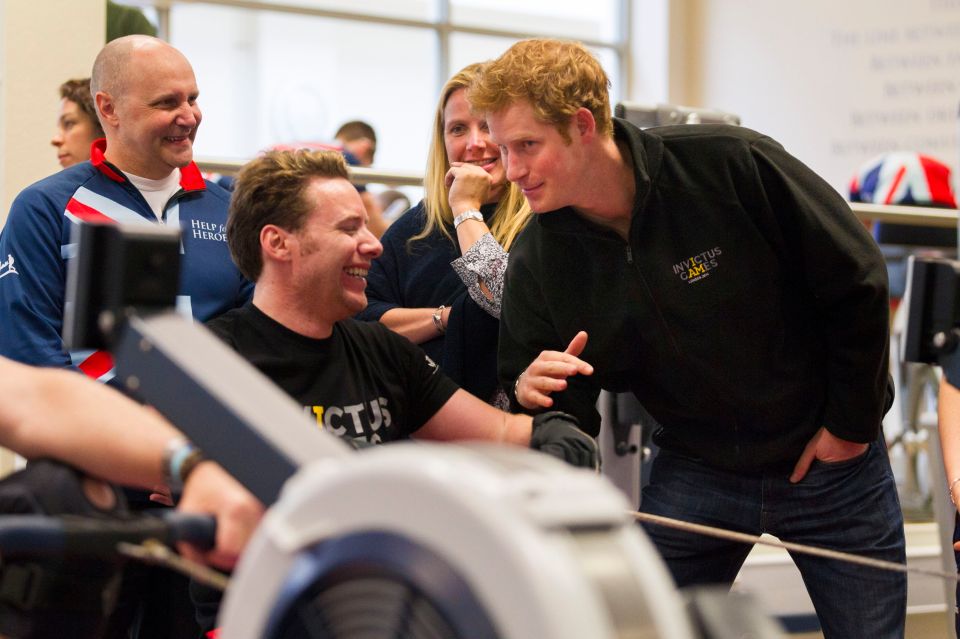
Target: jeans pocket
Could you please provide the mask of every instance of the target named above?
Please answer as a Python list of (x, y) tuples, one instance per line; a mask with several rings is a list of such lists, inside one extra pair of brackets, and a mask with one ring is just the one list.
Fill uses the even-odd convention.
[(815, 467), (819, 466), (826, 470), (840, 470), (858, 466), (864, 462), (875, 444), (870, 443), (865, 451), (853, 457), (848, 459), (830, 462), (814, 459), (811, 466), (811, 470)]

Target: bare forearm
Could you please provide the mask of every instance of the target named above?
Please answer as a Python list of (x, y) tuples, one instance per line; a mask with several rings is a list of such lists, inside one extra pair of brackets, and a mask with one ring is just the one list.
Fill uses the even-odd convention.
[[(938, 404), (939, 430), (947, 481), (951, 482), (960, 476), (960, 391), (944, 378), (941, 380)], [(951, 491), (955, 499), (960, 495), (960, 481), (952, 487)]]
[(529, 446), (532, 429), (532, 417), (525, 415), (505, 413), (461, 389), (457, 391), (437, 413), (414, 435), (418, 438), (446, 441), (457, 440), (492, 441), (525, 446)]
[(457, 391), (427, 423), (415, 433), (415, 437), (442, 441), (459, 440), (491, 441), (531, 448), (553, 456), (575, 466), (599, 470), (599, 455), (595, 441), (579, 429), (578, 421), (571, 416), (560, 413), (546, 413), (537, 417), (537, 434), (534, 438), (534, 419), (526, 415), (512, 415), (499, 410), (485, 403), (461, 389)]
[(166, 443), (179, 435), (177, 431), (157, 413), (139, 405), (115, 391), (72, 372), (50, 369), (38, 369), (2, 360), (0, 366), (0, 423), (0, 443), (27, 458), (50, 457), (72, 464), (91, 474), (113, 482), (149, 488), (162, 482), (162, 457)]
[(532, 417), (524, 414), (507, 414), (507, 423), (508, 427), (505, 434), (505, 442), (526, 447), (530, 444), (532, 432)]
[[(433, 316), (437, 309), (425, 308), (394, 308), (384, 313), (380, 319), (381, 323), (417, 345), (438, 337), (440, 333), (433, 318)], [(441, 321), (445, 327), (449, 317), (449, 308), (445, 308), (442, 313)]]

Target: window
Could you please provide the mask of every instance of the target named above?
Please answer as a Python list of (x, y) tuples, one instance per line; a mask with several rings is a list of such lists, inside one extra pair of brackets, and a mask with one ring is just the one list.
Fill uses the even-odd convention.
[(555, 0), (527, 0), (520, 2), (513, 0), (450, 0), (450, 20), (454, 27), (470, 27), (512, 31), (530, 31), (552, 36), (596, 42), (601, 41), (614, 44), (618, 37), (617, 28), (621, 3), (616, 0), (599, 0), (592, 2), (559, 2)]
[[(378, 146), (377, 165), (408, 170), (423, 170), (435, 90), (436, 60), (433, 34), (430, 30), (218, 6), (192, 5), (177, 6), (171, 15), (171, 40), (193, 63), (201, 93), (199, 101), (205, 117), (196, 141), (196, 155), (244, 159), (274, 144), (300, 142), (331, 142), (339, 125), (348, 120), (364, 119), (385, 136)], [(389, 42), (389, 54), (384, 56), (382, 42)]]
[(160, 24), (161, 34), (188, 56), (197, 75), (204, 118), (196, 143), (197, 157), (245, 159), (274, 144), (297, 142), (330, 142), (339, 124), (352, 119), (366, 120), (378, 131), (377, 167), (419, 172), (424, 169), (435, 102), (445, 79), (467, 64), (497, 56), (518, 39), (537, 35), (579, 39), (589, 45), (611, 76), (613, 103), (620, 97), (622, 59), (629, 45), (619, 39), (619, 20), (626, 0), (600, 0), (590, 3), (556, 2), (552, 0), (393, 0), (284, 0), (195, 2), (128, 0)]

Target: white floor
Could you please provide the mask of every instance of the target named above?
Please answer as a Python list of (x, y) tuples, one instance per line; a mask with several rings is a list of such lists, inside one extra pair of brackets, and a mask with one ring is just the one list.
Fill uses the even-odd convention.
[[(758, 545), (751, 552), (733, 588), (750, 594), (767, 614), (775, 617), (813, 615), (813, 606), (797, 570), (785, 550)], [(952, 619), (947, 616), (947, 591), (942, 580), (933, 577), (911, 573), (908, 577), (907, 604), (907, 639), (951, 639), (947, 628)], [(907, 545), (907, 566), (941, 571), (940, 544), (936, 526), (932, 523), (912, 523), (906, 525)], [(791, 639), (811, 639), (824, 636), (818, 632), (790, 634)]]
[[(945, 625), (946, 621), (942, 614), (914, 614), (908, 616), (905, 635), (906, 639), (947, 639), (949, 635)], [(815, 633), (788, 634), (789, 639), (820, 639), (824, 636), (820, 632)]]
[[(734, 586), (737, 591), (749, 593), (766, 613), (774, 617), (812, 615), (813, 608), (799, 574), (785, 550), (757, 545), (748, 558)], [(942, 580), (930, 576), (910, 574), (908, 578), (908, 602), (907, 639), (949, 639), (948, 623), (952, 623), (952, 617), (947, 616), (947, 591)], [(908, 566), (942, 571), (938, 533), (934, 523), (912, 523), (906, 525)], [(823, 635), (818, 632), (790, 634), (791, 639), (814, 639)]]

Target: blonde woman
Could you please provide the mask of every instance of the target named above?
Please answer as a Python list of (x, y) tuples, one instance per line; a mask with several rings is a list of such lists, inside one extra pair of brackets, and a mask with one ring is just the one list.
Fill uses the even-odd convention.
[(472, 112), (465, 91), (483, 65), (473, 63), (453, 76), (443, 88), (436, 113), (425, 178), (425, 198), (393, 223), (381, 240), (385, 250), (369, 271), (367, 291), (369, 306), (358, 316), (362, 319), (377, 320), (421, 346), (438, 365), (465, 389), (499, 407), (506, 407), (506, 396), (497, 388), (495, 364), (501, 291), (509, 246), (530, 218), (530, 209), (520, 191), (508, 182), (499, 149), (491, 140), (484, 118)]

